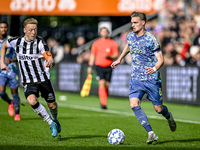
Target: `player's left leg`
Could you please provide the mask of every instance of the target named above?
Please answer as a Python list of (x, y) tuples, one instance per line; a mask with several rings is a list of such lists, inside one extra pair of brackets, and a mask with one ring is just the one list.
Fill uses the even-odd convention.
[(56, 137), (58, 133), (57, 130), (57, 126), (55, 122), (51, 119), (45, 108), (42, 104), (40, 104), (38, 100), (39, 94), (39, 86), (44, 83), (43, 82), (39, 84), (34, 83), (24, 84), (23, 83), (24, 93), (26, 98), (29, 103), (36, 114), (37, 114), (46, 122), (47, 122), (50, 127), (51, 132), (51, 136), (54, 137)]
[(13, 99), (14, 106), (15, 112), (15, 116), (14, 120), (16, 121), (20, 121), (21, 120), (20, 115), (20, 100), (18, 92), (18, 76), (16, 75), (9, 78), (9, 84), (11, 91), (11, 92)]
[(148, 90), (148, 94), (147, 98), (153, 103), (154, 109), (155, 109), (157, 113), (162, 114), (167, 120), (169, 124), (171, 131), (173, 131), (173, 133), (176, 129), (176, 124), (173, 118), (171, 113), (168, 110), (167, 106), (163, 105), (162, 90), (161, 83), (160, 81), (156, 81), (153, 85), (152, 83), (150, 87)]
[(167, 106), (163, 105), (154, 105), (154, 107), (156, 111), (158, 114), (162, 114), (167, 120), (170, 128), (173, 133), (176, 129), (176, 124), (175, 120), (174, 120), (172, 115), (168, 110)]
[(21, 120), (20, 113), (20, 100), (18, 92), (18, 88), (11, 88), (11, 91), (13, 99), (14, 106), (15, 112), (15, 116), (14, 120), (16, 121), (20, 121)]
[(106, 105), (107, 107), (107, 102), (108, 92), (106, 86), (106, 80), (104, 79), (100, 79), (98, 83), (99, 83), (99, 97), (101, 104), (101, 108), (103, 109), (107, 109), (107, 108)]
[(58, 104), (57, 106), (54, 90), (50, 80), (49, 80), (47, 81), (40, 86), (43, 88), (40, 88), (41, 95), (46, 101), (48, 105), (50, 113), (50, 117), (57, 125), (57, 132), (60, 133), (61, 131), (61, 126), (59, 122), (57, 117), (58, 115)]
[(52, 102), (54, 103), (47, 103), (49, 108), (50, 113), (50, 117), (57, 125), (57, 130), (59, 134), (61, 131), (61, 126), (59, 122), (57, 117), (58, 115), (58, 106), (56, 102)]

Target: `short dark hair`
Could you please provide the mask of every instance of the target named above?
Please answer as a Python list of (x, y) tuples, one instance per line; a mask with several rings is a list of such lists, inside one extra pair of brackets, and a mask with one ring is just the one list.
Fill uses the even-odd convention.
[(142, 12), (137, 12), (135, 11), (131, 13), (131, 18), (134, 17), (139, 17), (141, 19), (139, 20), (144, 20), (146, 24), (146, 14)]
[(2, 24), (2, 23), (7, 25), (8, 28), (8, 23), (5, 21), (0, 21), (0, 24)]

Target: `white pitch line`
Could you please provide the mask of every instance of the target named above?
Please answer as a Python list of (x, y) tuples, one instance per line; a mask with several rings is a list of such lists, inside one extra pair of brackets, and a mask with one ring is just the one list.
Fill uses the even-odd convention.
[[(85, 110), (89, 111), (100, 112), (114, 114), (126, 116), (135, 116), (134, 113), (124, 112), (113, 110), (103, 110), (99, 108), (89, 107), (77, 105), (65, 104), (57, 102), (59, 106), (59, 107), (70, 108), (81, 110)], [(187, 120), (179, 119), (175, 119), (176, 122), (190, 123), (193, 124), (200, 124), (200, 122), (199, 121)], [(165, 120), (165, 118), (164, 117), (149, 115), (147, 115), (148, 118), (160, 120)], [(44, 102), (40, 101), (40, 103), (44, 104), (42, 105), (47, 105), (46, 102)], [(27, 101), (25, 100), (21, 100), (26, 103)]]
[[(71, 108), (75, 109), (84, 110), (98, 112), (100, 112), (114, 114), (128, 116), (135, 116), (134, 113), (123, 112), (114, 110), (103, 110), (99, 108), (89, 107), (77, 105), (66, 104), (58, 103), (59, 107)], [(200, 122), (198, 121), (187, 120), (179, 119), (175, 119), (176, 122), (190, 123), (195, 124), (200, 124)], [(165, 120), (167, 120), (163, 117), (155, 116), (152, 115), (148, 115), (147, 117), (152, 119)]]

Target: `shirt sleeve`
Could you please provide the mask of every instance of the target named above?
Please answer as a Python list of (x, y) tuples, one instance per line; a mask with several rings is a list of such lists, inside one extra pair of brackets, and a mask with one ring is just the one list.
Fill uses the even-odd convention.
[(10, 47), (15, 48), (16, 43), (16, 39), (15, 41), (16, 38), (11, 38), (9, 39), (8, 39), (6, 43), (7, 45), (7, 47), (12, 48)]
[(42, 55), (45, 51), (49, 51), (49, 49), (46, 43), (43, 39), (41, 39), (38, 46), (41, 53)]
[(114, 41), (113, 40), (112, 53), (113, 54), (115, 54), (119, 52), (118, 46), (116, 42)]
[(153, 37), (152, 42), (152, 52), (155, 54), (159, 52), (160, 51), (161, 51), (160, 45), (158, 41), (155, 37)]
[(96, 49), (96, 44), (94, 42), (91, 48), (91, 54), (96, 55), (97, 47)]

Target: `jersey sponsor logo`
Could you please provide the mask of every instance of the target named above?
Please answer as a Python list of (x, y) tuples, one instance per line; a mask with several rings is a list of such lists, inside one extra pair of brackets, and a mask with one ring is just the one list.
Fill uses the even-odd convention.
[(26, 47), (22, 45), (18, 45), (15, 47), (19, 47), (26, 48)]
[(136, 48), (130, 51), (133, 53), (139, 53), (137, 54), (142, 53), (143, 53), (143, 51), (139, 49)]
[(20, 61), (21, 60), (32, 60), (33, 58), (34, 57), (26, 56), (27, 55), (23, 55), (18, 57)]

